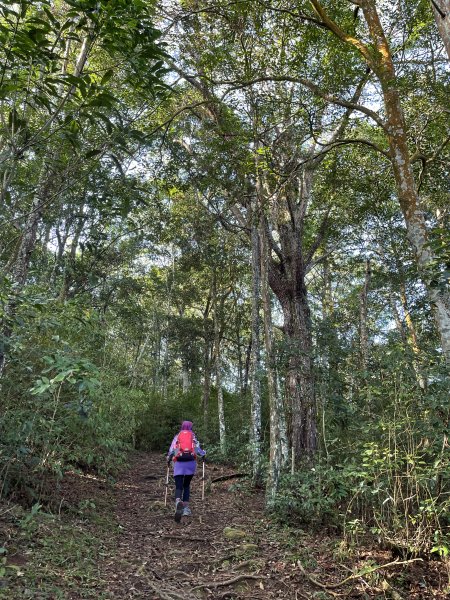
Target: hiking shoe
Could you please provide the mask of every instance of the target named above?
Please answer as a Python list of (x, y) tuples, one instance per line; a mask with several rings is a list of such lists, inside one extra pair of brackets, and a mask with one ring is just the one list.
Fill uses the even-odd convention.
[(185, 516), (192, 516), (192, 514), (191, 509), (187, 506), (186, 505), (183, 509), (183, 511), (182, 515)]
[(178, 501), (176, 506), (175, 517), (174, 515), (175, 522), (179, 523), (181, 520), (181, 518), (184, 513), (184, 504), (181, 500), (179, 501)]

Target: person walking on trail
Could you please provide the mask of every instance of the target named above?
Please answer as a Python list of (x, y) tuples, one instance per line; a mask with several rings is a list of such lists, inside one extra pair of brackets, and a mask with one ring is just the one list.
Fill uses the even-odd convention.
[(191, 516), (192, 514), (189, 504), (190, 494), (190, 487), (191, 481), (196, 471), (197, 463), (197, 456), (200, 456), (204, 461), (206, 453), (201, 447), (193, 431), (193, 425), (191, 421), (183, 421), (180, 432), (174, 438), (169, 449), (167, 456), (168, 467), (172, 462), (175, 482), (175, 521), (180, 522), (182, 516)]

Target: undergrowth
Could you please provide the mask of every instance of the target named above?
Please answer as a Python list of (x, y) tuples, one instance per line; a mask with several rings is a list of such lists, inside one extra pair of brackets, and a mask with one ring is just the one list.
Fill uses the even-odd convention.
[(70, 593), (76, 593), (77, 597), (89, 599), (107, 599), (102, 593), (103, 583), (99, 576), (99, 562), (114, 551), (114, 540), (118, 527), (115, 520), (113, 503), (111, 497), (107, 495), (101, 498), (81, 499), (62, 514), (54, 514), (45, 511), (41, 505), (36, 504), (29, 510), (24, 510), (20, 506), (3, 503), (0, 507), (0, 525), (2, 529), (3, 546), (0, 550), (0, 597), (6, 600), (31, 599), (35, 600), (67, 598)]

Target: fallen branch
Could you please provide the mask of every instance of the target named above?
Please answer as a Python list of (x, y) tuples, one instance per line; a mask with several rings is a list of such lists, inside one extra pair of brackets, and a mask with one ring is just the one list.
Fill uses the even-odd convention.
[(386, 568), (393, 566), (400, 565), (410, 564), (410, 563), (419, 561), (423, 562), (423, 559), (419, 558), (404, 561), (400, 561), (396, 560), (385, 564), (372, 567), (368, 569), (355, 574), (349, 576), (343, 580), (337, 583), (331, 584), (325, 584), (320, 582), (311, 575), (306, 572), (302, 564), (298, 561), (298, 566), (303, 575), (312, 583), (317, 586), (321, 588), (326, 590), (335, 589), (343, 585), (348, 582), (362, 577), (370, 573)]
[(242, 580), (248, 579), (259, 580), (263, 579), (267, 579), (266, 577), (262, 576), (247, 574), (242, 574), (235, 577), (220, 582), (206, 583), (193, 587), (192, 591), (199, 589), (208, 588), (215, 588), (222, 587), (236, 583)]
[(215, 478), (210, 481), (213, 483), (229, 480), (235, 478), (249, 477), (249, 473), (232, 473), (234, 474), (225, 475)]

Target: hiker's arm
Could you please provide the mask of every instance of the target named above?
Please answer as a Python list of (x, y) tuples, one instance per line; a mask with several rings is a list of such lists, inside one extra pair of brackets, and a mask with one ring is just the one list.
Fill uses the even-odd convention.
[(175, 448), (177, 437), (178, 436), (175, 436), (170, 446), (169, 450), (167, 454), (166, 459), (168, 463), (172, 461), (171, 460), (173, 456), (175, 453)]
[(206, 455), (206, 451), (201, 448), (200, 443), (195, 437), (195, 452), (197, 456), (199, 456), (203, 457)]

